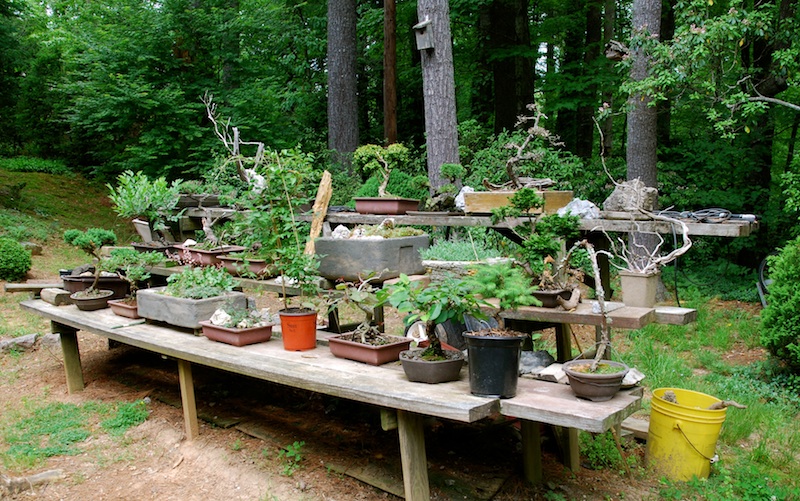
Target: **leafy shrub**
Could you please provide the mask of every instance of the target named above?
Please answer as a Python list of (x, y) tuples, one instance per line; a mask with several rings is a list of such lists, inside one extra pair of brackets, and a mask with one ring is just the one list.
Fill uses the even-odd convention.
[(36, 172), (63, 175), (72, 175), (73, 173), (62, 161), (56, 160), (49, 160), (32, 157), (15, 157), (11, 158), (0, 158), (0, 169), (15, 172)]
[(199, 299), (217, 296), (233, 290), (237, 283), (235, 279), (227, 272), (221, 268), (211, 267), (196, 267), (194, 268), (186, 268), (182, 273), (170, 275), (167, 279), (168, 284), (166, 288), (166, 294), (178, 297)]
[(800, 321), (800, 281), (796, 278), (800, 272), (800, 236), (782, 248), (778, 255), (769, 257), (770, 277), (773, 281), (769, 289), (768, 304), (762, 314), (762, 328), (761, 339), (764, 346), (774, 355), (787, 363), (796, 370), (800, 370)]
[(25, 276), (32, 266), (31, 255), (30, 251), (26, 250), (21, 244), (14, 240), (4, 237), (0, 239), (0, 279), (10, 281), (18, 281), (25, 277)]
[[(387, 191), (393, 195), (401, 197), (416, 199), (423, 199), (428, 197), (428, 190), (419, 183), (417, 176), (412, 176), (401, 171), (395, 170), (390, 175)], [(378, 190), (381, 180), (378, 176), (373, 176), (367, 180), (355, 194), (356, 197), (374, 197), (378, 196)]]

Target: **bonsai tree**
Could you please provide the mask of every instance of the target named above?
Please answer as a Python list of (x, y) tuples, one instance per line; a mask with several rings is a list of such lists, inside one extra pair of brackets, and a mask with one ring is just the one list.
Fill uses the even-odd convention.
[(374, 273), (359, 282), (344, 282), (337, 284), (335, 289), (340, 294), (330, 301), (328, 310), (329, 312), (344, 305), (353, 305), (363, 313), (364, 319), (353, 331), (355, 340), (364, 344), (378, 344), (380, 338), (383, 334), (380, 326), (374, 323), (374, 309), (381, 306), (386, 302), (386, 294), (372, 285), (372, 281), (379, 277)]
[(90, 287), (85, 291), (83, 291), (85, 296), (95, 295), (99, 293), (97, 289), (101, 272), (109, 264), (100, 254), (100, 249), (106, 245), (115, 245), (117, 242), (117, 237), (113, 231), (97, 228), (90, 228), (84, 231), (73, 229), (66, 230), (63, 235), (65, 242), (78, 248), (93, 258), (94, 258), (94, 280)]
[(375, 174), (379, 174), (382, 178), (382, 181), (378, 188), (378, 197), (389, 197), (393, 196), (386, 191), (390, 176), (393, 169), (404, 166), (410, 162), (410, 157), (408, 148), (399, 143), (394, 143), (386, 147), (382, 147), (374, 144), (369, 144), (358, 147), (354, 153), (353, 160), (354, 166), (363, 174), (369, 177)]
[(475, 294), (486, 300), (495, 298), (497, 305), (493, 315), (498, 325), (502, 325), (501, 315), (504, 311), (516, 309), (521, 306), (540, 306), (541, 302), (529, 292), (532, 290), (529, 277), (521, 268), (510, 263), (501, 263), (492, 265), (480, 265), (473, 268), (474, 273), (465, 279), (467, 286)]
[(386, 297), (391, 305), (403, 313), (412, 313), (404, 319), (409, 325), (418, 320), (424, 322), (429, 345), (422, 354), (423, 359), (442, 359), (446, 357), (436, 332), (436, 326), (450, 320), (463, 322), (465, 314), (480, 319), (486, 319), (485, 315), (480, 308), (492, 306), (477, 296), (467, 280), (449, 277), (441, 281), (433, 281), (427, 285), (417, 282), (412, 282), (407, 275), (401, 275), (397, 283), (386, 289), (380, 289), (378, 298)]
[(466, 174), (466, 170), (461, 164), (445, 163), (440, 166), (440, 172), (449, 182), (438, 189), (437, 193), (432, 197), (425, 201), (425, 209), (429, 211), (456, 211), (455, 198), (460, 188), (460, 182)]
[(284, 311), (292, 309), (290, 296), (287, 292), (287, 286), (299, 288), (302, 305), (297, 309), (315, 310), (320, 300), (319, 290), (316, 280), (319, 261), (315, 254), (305, 254), (299, 247), (289, 246), (276, 249), (276, 267), (281, 276), (282, 296), (284, 304)]
[(560, 216), (556, 214), (539, 215), (533, 214), (530, 210), (542, 207), (544, 202), (541, 196), (532, 188), (521, 188), (510, 198), (510, 205), (494, 209), (492, 213), (492, 222), (495, 224), (508, 218), (527, 218), (528, 225), (518, 225), (510, 230), (520, 243), (517, 253), (517, 259), (530, 277), (538, 279), (540, 289), (569, 288), (567, 262), (558, 267), (554, 266), (557, 257), (562, 251), (565, 240), (577, 237), (579, 233), (579, 217), (571, 215)]
[(116, 186), (106, 184), (110, 191), (109, 197), (113, 203), (115, 212), (121, 217), (128, 219), (141, 218), (147, 220), (151, 229), (157, 233), (160, 241), (167, 242), (167, 221), (176, 221), (181, 215), (175, 211), (179, 200), (181, 180), (176, 180), (169, 184), (163, 176), (153, 180), (140, 171), (136, 173), (128, 170), (118, 176)]
[(127, 302), (131, 304), (135, 303), (139, 283), (150, 278), (149, 269), (159, 264), (164, 261), (164, 255), (158, 252), (153, 251), (147, 252), (140, 252), (130, 248), (119, 248), (112, 250), (108, 259), (108, 268), (118, 270), (119, 275), (130, 284), (130, 292)]

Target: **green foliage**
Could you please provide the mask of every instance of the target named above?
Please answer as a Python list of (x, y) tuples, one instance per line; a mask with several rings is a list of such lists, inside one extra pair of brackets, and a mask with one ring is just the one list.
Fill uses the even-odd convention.
[(486, 299), (497, 298), (500, 311), (509, 310), (528, 305), (541, 306), (541, 302), (529, 293), (534, 289), (531, 283), (531, 279), (520, 268), (507, 263), (490, 265), (480, 265), (475, 267), (475, 272), (468, 279), (469, 286), (473, 293)]
[[(315, 254), (305, 254), (301, 248), (292, 246), (278, 248), (276, 252), (277, 258), (275, 264), (282, 277), (282, 286), (289, 286), (298, 287), (303, 297), (308, 298), (312, 298), (317, 296), (319, 292), (317, 282), (317, 271), (319, 267), (319, 257)], [(288, 309), (291, 299), (284, 291), (283, 295), (284, 303), (284, 307)], [(305, 303), (304, 307), (311, 307), (311, 304)]]
[(154, 251), (146, 252), (140, 252), (131, 248), (124, 247), (113, 249), (109, 254), (107, 268), (121, 271), (121, 277), (130, 283), (131, 296), (134, 296), (137, 289), (137, 284), (150, 278), (149, 268), (162, 263), (166, 257), (162, 254)]
[(21, 280), (31, 268), (32, 264), (30, 251), (26, 249), (18, 242), (9, 238), (4, 237), (0, 237), (0, 280), (13, 281)]
[[(427, 197), (428, 193), (427, 188), (421, 188), (416, 177), (400, 171), (393, 171), (390, 175), (386, 191), (395, 196), (414, 199), (423, 199)], [(374, 176), (366, 180), (356, 191), (354, 197), (374, 197), (378, 196), (378, 188), (381, 183), (381, 178)]]
[(606, 468), (613, 469), (618, 469), (622, 468), (624, 459), (617, 448), (611, 431), (599, 434), (591, 434), (584, 432), (580, 432), (580, 451), (581, 455), (585, 460), (587, 465), (592, 469), (598, 470)]
[(138, 401), (121, 403), (117, 405), (116, 414), (112, 417), (101, 422), (101, 426), (110, 434), (114, 436), (119, 436), (124, 434), (127, 430), (144, 422), (147, 418), (149, 413), (143, 400), (136, 400)]
[(422, 259), (427, 260), (460, 261), (478, 261), (502, 256), (498, 250), (491, 247), (485, 242), (481, 240), (474, 241), (458, 240), (440, 240), (433, 245), (420, 251)]
[(279, 450), (278, 457), (282, 463), (282, 474), (288, 477), (292, 476), (296, 471), (300, 469), (303, 460), (302, 449), (305, 445), (305, 441), (296, 441)]
[(354, 230), (360, 230), (366, 236), (379, 236), (388, 239), (423, 235), (426, 233), (421, 229), (408, 226), (394, 226), (396, 225), (385, 223), (387, 224), (375, 225), (360, 225), (355, 227)]
[(425, 286), (418, 282), (412, 282), (407, 275), (401, 274), (398, 281), (390, 287), (382, 289), (378, 292), (378, 298), (387, 298), (390, 304), (401, 313), (410, 313), (404, 320), (409, 325), (419, 320), (426, 324), (426, 330), (434, 355), (442, 356), (442, 349), (438, 337), (435, 333), (435, 326), (450, 320), (462, 323), (466, 314), (479, 319), (487, 318), (482, 312), (481, 307), (490, 305), (478, 297), (479, 292), (473, 289), (470, 281), (449, 277), (443, 280), (432, 281)]
[(238, 282), (228, 273), (223, 269), (210, 266), (204, 267), (187, 267), (180, 273), (174, 274), (167, 277), (167, 285), (164, 293), (173, 296), (187, 298), (200, 299), (222, 295), (233, 290)]
[(156, 230), (162, 230), (166, 228), (165, 221), (175, 221), (180, 216), (174, 212), (179, 200), (181, 180), (176, 180), (169, 184), (163, 176), (152, 180), (145, 174), (128, 170), (117, 176), (117, 186), (107, 185), (110, 192), (109, 197), (113, 203), (115, 212), (121, 217), (127, 219), (131, 218), (142, 217), (151, 223), (152, 228)]
[(774, 355), (787, 363), (796, 370), (800, 370), (800, 316), (800, 281), (797, 276), (800, 272), (800, 236), (782, 248), (779, 254), (768, 258), (770, 278), (773, 282), (769, 289), (768, 303), (762, 314), (762, 331), (761, 340), (765, 347)]
[(66, 230), (63, 235), (65, 242), (78, 248), (93, 258), (100, 259), (99, 252), (102, 246), (115, 245), (117, 242), (117, 237), (113, 231), (100, 228), (90, 228), (84, 231), (73, 229)]
[(74, 173), (67, 167), (63, 161), (45, 159), (34, 157), (13, 157), (11, 158), (0, 158), (0, 169), (15, 172), (37, 172), (70, 176)]

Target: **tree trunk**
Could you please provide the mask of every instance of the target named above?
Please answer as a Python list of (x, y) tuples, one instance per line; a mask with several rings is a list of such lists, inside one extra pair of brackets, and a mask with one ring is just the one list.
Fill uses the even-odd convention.
[(349, 166), (352, 154), (358, 146), (359, 137), (358, 122), (356, 67), (356, 0), (328, 0), (328, 56), (327, 60), (328, 82), (328, 121), (329, 139), (328, 144), (334, 155), (333, 162)]
[[(615, 21), (616, 13), (616, 0), (605, 0), (604, 8), (603, 31), (603, 43), (607, 43), (614, 38)], [(609, 115), (601, 124), (602, 138), (602, 142), (601, 155), (607, 158), (610, 157), (613, 149), (613, 115)], [(608, 104), (609, 107), (613, 107), (613, 99), (614, 93), (612, 89), (606, 89), (603, 94), (603, 102)]]
[(384, 71), (383, 94), (384, 124), (384, 136), (386, 144), (392, 144), (397, 142), (397, 106), (396, 53), (396, 0), (384, 0)]
[(454, 73), (448, 1), (426, 0), (418, 0), (418, 17), (420, 22), (430, 19), (431, 23), (428, 30), (432, 31), (434, 48), (421, 50), (421, 58), (425, 112), (425, 123), (427, 151), (427, 165), (431, 194), (435, 192), (448, 181), (441, 176), (440, 167), (443, 163), (460, 163), (459, 157), (455, 92)]
[[(495, 0), (491, 5), (489, 11), (489, 38), (488, 43), (493, 62), (492, 67), (494, 94), (494, 124), (495, 132), (514, 129), (519, 115), (523, 113), (526, 105), (533, 102), (533, 77), (532, 60), (530, 56), (517, 55), (521, 52), (530, 53), (530, 35), (528, 17), (528, 0)], [(510, 53), (515, 55), (505, 55)]]
[(586, 12), (586, 29), (583, 60), (583, 67), (584, 81), (588, 82), (582, 93), (582, 102), (577, 112), (575, 155), (585, 159), (591, 158), (593, 151), (595, 129), (593, 119), (598, 102), (598, 88), (597, 79), (588, 79), (589, 73), (599, 68), (599, 60), (601, 56), (602, 24), (601, 6), (604, 0), (592, 0), (587, 3)]

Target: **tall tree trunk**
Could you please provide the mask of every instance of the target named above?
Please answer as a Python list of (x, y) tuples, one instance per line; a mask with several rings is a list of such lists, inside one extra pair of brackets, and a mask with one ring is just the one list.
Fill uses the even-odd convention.
[(599, 68), (599, 60), (601, 56), (602, 24), (601, 7), (604, 0), (592, 0), (587, 3), (586, 14), (586, 30), (582, 72), (584, 76), (584, 81), (591, 82), (584, 87), (582, 102), (578, 109), (575, 151), (576, 155), (586, 159), (591, 158), (593, 152), (594, 136), (595, 129), (593, 119), (594, 113), (597, 107), (598, 91), (597, 79), (588, 79), (590, 71)]
[(427, 153), (427, 167), (431, 193), (435, 192), (448, 181), (440, 173), (440, 166), (444, 163), (459, 163), (456, 105), (453, 60), (448, 0), (418, 0), (418, 17), (421, 22), (427, 20), (431, 21), (429, 28), (433, 35), (433, 48), (421, 50), (421, 58), (425, 112), (425, 122)]
[(494, 0), (489, 9), (489, 38), (488, 43), (493, 62), (492, 67), (494, 94), (494, 124), (495, 132), (514, 129), (519, 115), (525, 110), (525, 106), (533, 101), (533, 75), (532, 58), (528, 55), (518, 55), (522, 52), (530, 53), (530, 35), (528, 19), (528, 0)]
[[(668, 96), (666, 99), (657, 103), (657, 144), (667, 147), (671, 145), (671, 111), (672, 99)], [(660, 42), (668, 42), (674, 37), (675, 25), (675, 11), (674, 11), (676, 0), (664, 0), (663, 5), (667, 10), (662, 13), (660, 35)]]
[[(616, 0), (605, 0), (604, 6), (603, 33), (603, 39), (604, 45), (614, 38), (614, 34), (616, 13)], [(610, 157), (613, 149), (613, 115), (609, 115), (601, 124), (602, 140), (601, 156)], [(603, 93), (603, 102), (608, 104), (609, 107), (613, 107), (613, 98), (614, 94), (612, 89), (606, 89)]]
[(384, 137), (387, 144), (397, 143), (397, 101), (396, 58), (396, 0), (384, 0), (384, 71), (383, 94), (384, 124)]
[[(558, 93), (559, 102), (570, 103), (569, 107), (561, 106), (556, 117), (555, 130), (568, 151), (575, 153), (577, 146), (577, 122), (578, 118), (577, 103), (580, 99), (580, 93), (574, 83), (580, 78), (582, 63), (582, 57), (585, 41), (585, 27), (583, 22), (570, 22), (564, 33), (564, 37), (558, 69), (548, 70), (549, 74), (558, 74), (565, 82), (565, 88)], [(570, 12), (580, 12), (583, 3), (576, 0), (569, 0)]]
[[(628, 114), (627, 135), (627, 178), (630, 180), (638, 178), (642, 180), (646, 186), (656, 187), (657, 143), (657, 113), (655, 108), (648, 106), (650, 99), (645, 96), (634, 95), (628, 100), (631, 110)], [(634, 0), (632, 26), (634, 36), (647, 35), (658, 36), (660, 29), (661, 0)], [(650, 57), (640, 48), (632, 51), (631, 56), (633, 58), (630, 78), (635, 81), (646, 78)]]
[(328, 112), (329, 148), (333, 153), (335, 163), (349, 165), (352, 154), (358, 146), (359, 135), (358, 124), (356, 54), (356, 0), (328, 0), (328, 56), (327, 60), (328, 80)]
[[(631, 95), (629, 102), (631, 109), (628, 113), (626, 158), (627, 162), (627, 179), (632, 180), (638, 178), (648, 187), (657, 187), (657, 112), (655, 107), (648, 106), (650, 99), (640, 95)], [(658, 36), (660, 30), (661, 8), (661, 0), (633, 0), (632, 24), (633, 36)], [(640, 233), (630, 233), (629, 238), (629, 248), (635, 261), (646, 261), (646, 256), (658, 245), (655, 235)], [(646, 78), (650, 57), (639, 47), (631, 52), (632, 62), (631, 79), (637, 81)]]

